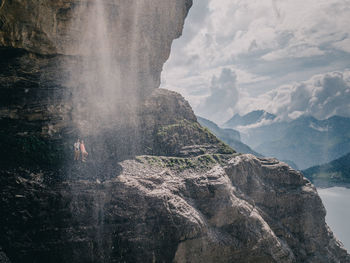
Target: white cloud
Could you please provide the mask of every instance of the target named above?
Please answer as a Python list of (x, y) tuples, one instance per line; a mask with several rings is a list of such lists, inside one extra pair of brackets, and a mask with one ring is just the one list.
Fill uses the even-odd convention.
[(264, 126), (266, 126), (279, 121), (279, 119), (277, 118), (275, 119), (263, 119), (260, 121), (256, 123), (244, 126), (239, 126), (235, 127), (235, 129), (243, 133), (249, 133), (249, 130), (252, 129), (258, 128)]
[(334, 47), (345, 52), (346, 52), (350, 53), (350, 39), (348, 38), (345, 39), (337, 42), (336, 41), (333, 45)]
[[(299, 101), (285, 108), (291, 107), (283, 113), (285, 118), (293, 118), (305, 112), (305, 105), (312, 102), (319, 106), (318, 97), (313, 97), (309, 88), (301, 87), (292, 87), (296, 90), (292, 92), (290, 85), (278, 89), (275, 96), (271, 93), (266, 92), (286, 83), (294, 81), (307, 79), (317, 73), (341, 70), (350, 67), (350, 0), (345, 0), (196, 0), (186, 21), (183, 36), (173, 43), (172, 52), (169, 60), (165, 65), (162, 77), (162, 87), (181, 92), (190, 102), (195, 109), (203, 109), (207, 97), (214, 93), (211, 89), (212, 76), (219, 76), (224, 68), (229, 69), (237, 75), (234, 85), (240, 94), (239, 106), (234, 107), (230, 106), (225, 110), (232, 111), (253, 109), (266, 107), (266, 101), (272, 105), (294, 101)], [(338, 108), (332, 112), (347, 115), (348, 108)], [(330, 97), (329, 101), (323, 101), (327, 107), (336, 106)], [(327, 108), (327, 114), (323, 111), (317, 115), (322, 116), (330, 114), (332, 110)], [(293, 92), (294, 98), (289, 98)], [(257, 94), (263, 94), (257, 98)], [(305, 100), (310, 97), (310, 101)]]
[(302, 116), (304, 113), (303, 111), (293, 111), (293, 112), (288, 114), (288, 118), (292, 119), (296, 119)]
[[(162, 77), (162, 88), (173, 90), (181, 93), (190, 103), (195, 109), (198, 108), (201, 103), (203, 103), (205, 98), (211, 94), (211, 90), (212, 80), (214, 76), (219, 76), (224, 69), (228, 69), (235, 73), (235, 79), (231, 86), (237, 86), (237, 83), (245, 84), (246, 83), (255, 83), (267, 80), (270, 77), (266, 76), (259, 76), (243, 70), (241, 70), (233, 66), (219, 66), (214, 68), (210, 68), (201, 72), (201, 74), (188, 74), (186, 67), (177, 67), (170, 71), (163, 72)], [(235, 87), (238, 89), (240, 87)]]
[(322, 132), (328, 132), (329, 128), (328, 126), (324, 127), (318, 126), (317, 124), (313, 123), (312, 123), (308, 126), (311, 128), (317, 131)]
[(262, 55), (262, 59), (269, 61), (278, 60), (276, 59), (297, 58), (302, 58), (316, 56), (325, 54), (325, 52), (316, 47), (312, 47), (304, 45), (301, 45), (297, 46), (292, 46), (284, 49), (280, 49), (276, 51), (273, 51), (263, 56)]
[(241, 99), (237, 107), (241, 112), (246, 113), (256, 109), (263, 109), (278, 116), (282, 119), (294, 119), (299, 117), (304, 114), (313, 116), (320, 119), (324, 119), (336, 115), (345, 116), (350, 117), (350, 69), (343, 72), (333, 72), (314, 76), (310, 79), (306, 81), (282, 86), (256, 98), (246, 97)]
[(228, 118), (233, 115), (233, 110), (235, 107), (239, 97), (239, 93), (236, 86), (236, 81), (237, 77), (235, 73), (231, 70), (227, 68), (223, 68), (219, 76), (213, 76), (211, 83), (210, 91), (210, 95), (206, 97), (203, 101), (195, 110), (197, 114), (201, 116), (218, 122), (224, 118)]
[(211, 0), (208, 7), (210, 11), (208, 18), (198, 32), (189, 43), (187, 43), (185, 48), (188, 54), (196, 54), (200, 56), (200, 61), (215, 63), (227, 62), (233, 57), (255, 51), (262, 51), (264, 56), (273, 51), (276, 59), (291, 53), (296, 57), (308, 57), (323, 54), (319, 46), (328, 46), (329, 42), (347, 41), (350, 30), (348, 26), (350, 22), (349, 9), (349, 1), (335, 0), (252, 0), (248, 1), (232, 0)]

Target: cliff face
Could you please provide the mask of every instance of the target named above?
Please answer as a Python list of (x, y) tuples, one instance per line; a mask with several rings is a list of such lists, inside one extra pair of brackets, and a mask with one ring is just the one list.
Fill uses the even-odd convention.
[(124, 161), (113, 179), (104, 181), (71, 180), (56, 184), (46, 183), (46, 173), (31, 173), (24, 171), (1, 174), (1, 226), (1, 245), (12, 262), (350, 262), (350, 258), (325, 224), (325, 211), (314, 187), (299, 173), (274, 159), (258, 159), (251, 155), (234, 155), (208, 154), (190, 158), (141, 156), (134, 160)]
[[(178, 1), (164, 0), (120, 1), (115, 0), (103, 1), (101, 15), (105, 16), (102, 22), (97, 14), (96, 1), (86, 0), (77, 0), (23, 1), (17, 0), (13, 1), (3, 0), (0, 12), (0, 45), (2, 61), (1, 69), (3, 86), (11, 88), (16, 84), (21, 86), (22, 92), (17, 96), (11, 91), (11, 96), (30, 102), (30, 95), (38, 89), (43, 93), (50, 92), (65, 81), (74, 67), (81, 65), (78, 57), (91, 52), (92, 47), (83, 42), (94, 42), (88, 44), (103, 45), (97, 38), (105, 36), (98, 35), (101, 25), (108, 30), (108, 41), (112, 41), (111, 55), (113, 59), (120, 62), (121, 86), (125, 86), (122, 91), (126, 92), (132, 88), (146, 94), (159, 86), (162, 67), (169, 55), (172, 41), (181, 35), (184, 20), (191, 5), (192, 0), (182, 0)], [(52, 94), (44, 94), (53, 99)], [(134, 80), (130, 80), (127, 76), (132, 76)]]
[[(41, 1), (6, 1), (1, 1), (0, 16), (0, 112), (0, 147), (6, 150), (0, 156), (8, 164), (14, 166), (24, 160), (30, 160), (30, 164), (58, 166), (65, 162), (64, 158), (71, 149), (71, 143), (78, 137), (84, 137), (98, 144), (100, 148), (115, 137), (125, 138), (121, 143), (128, 142), (122, 148), (134, 149), (126, 152), (119, 152), (118, 156), (140, 153), (138, 148), (145, 148), (139, 145), (142, 106), (145, 99), (159, 86), (161, 69), (169, 54), (172, 41), (181, 34), (185, 17), (191, 5), (191, 0), (145, 0), (122, 1), (118, 0), (100, 1), (81, 0)], [(43, 157), (38, 156), (38, 150)]]
[(179, 94), (159, 89), (144, 102), (142, 114), (145, 130), (143, 140), (147, 142), (149, 155), (138, 156), (118, 163), (109, 160), (102, 169), (93, 162), (83, 163), (67, 162), (59, 171), (45, 170), (34, 170), (27, 168), (0, 170), (0, 198), (0, 248), (0, 262), (57, 262), (240, 262), (350, 262), (349, 256), (340, 243), (336, 239), (325, 223), (325, 210), (314, 186), (298, 172), (274, 159), (257, 158), (252, 155), (236, 154), (196, 122), (194, 114), (186, 101)]
[[(184, 19), (191, 4), (191, 0), (122, 0), (60, 0), (40, 1), (1, 0), (0, 5), (0, 187), (0, 262), (164, 262), (350, 262), (349, 256), (324, 223), (325, 211), (315, 189), (302, 175), (276, 160), (257, 158), (251, 155), (239, 155), (204, 128), (199, 125), (189, 104), (178, 94), (158, 88), (161, 68), (168, 56), (172, 40), (180, 35)], [(89, 155), (88, 163), (72, 162), (72, 144), (79, 135), (84, 137)], [(108, 104), (106, 122), (98, 104), (92, 106), (93, 98)], [(100, 48), (95, 39), (111, 36), (100, 43), (110, 43), (96, 53)], [(105, 91), (113, 91), (115, 86), (117, 91), (110, 96), (102, 96)], [(107, 77), (99, 79), (105, 73), (104, 66), (107, 60)], [(108, 35), (100, 31), (109, 27)], [(113, 59), (106, 58), (106, 49)], [(86, 40), (90, 45), (81, 44)]]
[[(0, 12), (0, 47), (5, 48), (17, 48), (35, 54), (56, 56), (57, 55), (81, 55), (81, 40), (84, 36), (84, 30), (88, 30), (87, 25), (91, 25), (90, 20), (95, 17), (88, 17), (95, 1), (87, 0), (40, 0), (36, 1), (28, 0), (24, 1), (16, 0), (2, 0)], [(155, 78), (159, 78), (159, 74), (164, 62), (168, 58), (172, 41), (181, 35), (184, 20), (193, 1), (187, 0), (172, 1), (168, 0), (146, 0), (138, 1), (134, 0), (128, 1), (108, 0), (103, 2), (107, 9), (108, 23), (112, 23), (114, 27), (107, 26), (110, 31), (108, 32), (115, 41), (114, 45), (118, 47), (120, 59), (124, 58), (124, 62), (131, 61), (131, 54), (137, 58), (140, 74), (143, 70), (142, 66), (146, 67), (150, 65), (155, 74)]]

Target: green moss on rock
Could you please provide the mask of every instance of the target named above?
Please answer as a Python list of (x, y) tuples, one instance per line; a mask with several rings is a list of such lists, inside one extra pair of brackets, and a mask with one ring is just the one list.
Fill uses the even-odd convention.
[(173, 169), (171, 170), (183, 171), (189, 169), (194, 169), (198, 170), (205, 169), (210, 169), (216, 165), (220, 165), (224, 166), (227, 162), (233, 155), (213, 154), (206, 154), (195, 157), (184, 158), (178, 157), (154, 156), (138, 156), (134, 158), (137, 162), (149, 165)]
[[(156, 149), (154, 153), (157, 155), (176, 155), (180, 152), (183, 147), (187, 146), (207, 144), (214, 145), (212, 146), (217, 147), (217, 152), (223, 154), (232, 154), (236, 152), (227, 145), (221, 141), (206, 128), (202, 127), (199, 123), (183, 119), (173, 124), (159, 127), (155, 135), (155, 145), (152, 149)], [(205, 153), (205, 149), (203, 149), (202, 153)]]

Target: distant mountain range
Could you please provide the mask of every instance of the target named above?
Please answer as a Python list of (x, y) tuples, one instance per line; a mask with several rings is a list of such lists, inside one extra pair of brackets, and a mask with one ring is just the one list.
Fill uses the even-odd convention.
[(204, 118), (197, 116), (197, 119), (199, 123), (203, 126), (207, 128), (213, 133), (221, 140), (230, 146), (235, 150), (240, 153), (248, 153), (253, 154), (256, 156), (261, 157), (262, 155), (252, 150), (250, 147), (243, 143), (241, 141), (239, 132), (233, 129), (223, 129), (213, 122)]
[(263, 121), (264, 120), (273, 120), (277, 117), (276, 116), (265, 111), (261, 110), (256, 110), (242, 116), (238, 114), (236, 114), (229, 120), (225, 123), (224, 123), (223, 127), (228, 128), (236, 128), (240, 126), (246, 126), (259, 123)]
[(314, 183), (317, 187), (327, 187), (339, 185), (346, 186), (350, 187), (350, 152), (348, 154), (327, 164), (312, 167), (303, 171), (303, 174)]
[(283, 121), (277, 121), (276, 116), (263, 111), (254, 111), (244, 116), (236, 115), (230, 120), (223, 125), (226, 127), (237, 128), (240, 132), (242, 142), (250, 146), (251, 148), (265, 156), (270, 156), (275, 157), (281, 160), (290, 160), (296, 164), (299, 168), (303, 169), (320, 164), (329, 162), (342, 156), (349, 152), (350, 148), (350, 118), (335, 116), (325, 120), (319, 120), (309, 116), (302, 116), (290, 122)]

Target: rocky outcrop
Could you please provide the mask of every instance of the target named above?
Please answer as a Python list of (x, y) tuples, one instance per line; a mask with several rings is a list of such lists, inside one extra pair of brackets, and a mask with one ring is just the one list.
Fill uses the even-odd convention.
[[(0, 48), (19, 49), (34, 54), (55, 56), (60, 55), (81, 55), (80, 41), (89, 22), (89, 9), (95, 1), (87, 0), (52, 0), (48, 1), (42, 0), (37, 1), (27, 0), (23, 1), (17, 0), (2, 0), (0, 6)], [(109, 33), (116, 42), (115, 46), (120, 50), (120, 58), (131, 59), (131, 52), (135, 52), (134, 56), (138, 58), (138, 72), (143, 72), (142, 65), (148, 68), (150, 64), (156, 78), (159, 78), (161, 69), (170, 52), (170, 46), (173, 40), (181, 35), (184, 21), (188, 11), (192, 4), (192, 0), (182, 0), (174, 2), (170, 0), (157, 0), (129, 1), (109, 0), (103, 2), (108, 8), (107, 16), (112, 18), (107, 20), (113, 27), (108, 26)], [(131, 49), (132, 44), (135, 49)]]
[[(9, 88), (11, 90), (2, 90), (3, 94), (9, 91), (12, 98), (32, 103), (33, 93), (43, 94), (43, 99), (54, 99), (60, 101), (59, 97), (52, 96), (53, 89), (58, 88), (63, 81), (72, 80), (69, 75), (71, 70), (81, 62), (79, 57), (92, 50), (82, 50), (82, 43), (89, 26), (99, 22), (96, 17), (92, 17), (90, 13), (96, 13), (94, 1), (86, 0), (33, 1), (29, 0), (23, 1), (17, 0), (13, 1), (3, 0), (0, 9), (0, 23), (1, 79), (1, 89)], [(189, 0), (172, 1), (168, 0), (158, 0), (130, 1), (110, 0), (103, 1), (106, 19), (106, 29), (115, 49), (111, 56), (122, 64), (121, 75), (134, 77), (132, 83), (126, 78), (121, 79), (123, 91), (127, 92), (132, 86), (140, 92), (148, 94), (152, 89), (158, 88), (160, 81), (160, 74), (164, 63), (168, 58), (172, 41), (181, 35), (184, 20), (193, 1)]]
[(114, 178), (104, 181), (72, 180), (49, 185), (46, 173), (31, 173), (25, 170), (1, 175), (2, 191), (0, 195), (1, 205), (1, 245), (12, 262), (350, 262), (349, 256), (325, 224), (325, 210), (314, 186), (300, 174), (274, 159), (259, 159), (251, 155), (233, 155), (209, 154), (190, 158), (142, 156), (121, 163), (121, 168)]
[(180, 94), (163, 89), (156, 89), (152, 94), (144, 103), (140, 108), (139, 117), (141, 121), (141, 127), (142, 141), (140, 144), (143, 148), (142, 154), (147, 154), (169, 156), (180, 156), (185, 157), (207, 153), (214, 153), (229, 154), (234, 152), (232, 149), (222, 142), (208, 130), (200, 125), (189, 104)]
[[(86, 0), (14, 1), (2, 0), (0, 6), (0, 124), (0, 146), (7, 151), (0, 156), (7, 163), (15, 167), (20, 160), (28, 160), (28, 164), (35, 163), (60, 166), (67, 150), (71, 150), (71, 141), (79, 137), (106, 137), (105, 141), (98, 141), (102, 145), (111, 139), (110, 134), (120, 137), (129, 142), (138, 141), (140, 122), (138, 113), (143, 102), (159, 85), (162, 67), (169, 55), (172, 41), (181, 35), (184, 20), (191, 5), (192, 0), (165, 0), (123, 1), (119, 0), (97, 1)], [(103, 23), (102, 29), (109, 30), (107, 42), (112, 45), (108, 50), (113, 60), (113, 68), (110, 74), (117, 76), (117, 82), (110, 85), (118, 93), (111, 97), (113, 110), (102, 123), (103, 114), (99, 113), (92, 106), (91, 100), (98, 96), (105, 83), (98, 83), (101, 87), (95, 86), (96, 93), (91, 92), (84, 82), (88, 75), (92, 75), (98, 69), (95, 64), (91, 65), (85, 59), (88, 53), (97, 48), (96, 45), (103, 44), (98, 42), (99, 35), (93, 34), (101, 31), (99, 23)], [(100, 2), (104, 11), (99, 16), (95, 15), (98, 9), (95, 4)], [(137, 134), (129, 132), (137, 129)], [(90, 123), (89, 130), (84, 126)], [(105, 127), (112, 122), (111, 127)], [(132, 145), (132, 150), (138, 146)], [(90, 32), (91, 27), (96, 31)]]
[[(156, 89), (139, 106), (135, 115), (138, 121), (128, 119), (129, 115), (126, 115), (124, 120), (111, 118), (112, 125), (102, 130), (97, 134), (83, 137), (87, 142), (87, 149), (90, 154), (90, 159), (95, 166), (106, 167), (111, 163), (134, 157), (138, 155), (146, 154), (172, 156), (190, 156), (208, 153), (233, 153), (234, 151), (197, 123), (196, 117), (187, 101), (180, 94), (162, 89)], [(33, 121), (27, 120), (27, 114), (19, 113), (17, 119), (7, 122), (3, 121), (4, 128), (0, 135), (0, 146), (3, 150), (0, 154), (2, 162), (0, 166), (7, 169), (19, 166), (39, 169), (46, 168), (53, 170), (62, 170), (63, 178), (67, 172), (66, 168), (73, 158), (72, 153), (72, 146), (79, 133), (72, 132), (67, 134), (61, 133), (59, 137), (44, 136), (30, 129), (41, 122), (37, 120)], [(53, 121), (49, 116), (47, 121)], [(20, 129), (14, 133), (15, 129)]]
[(4, 252), (2, 250), (0, 246), (0, 263), (10, 263), (9, 259), (8, 258)]

